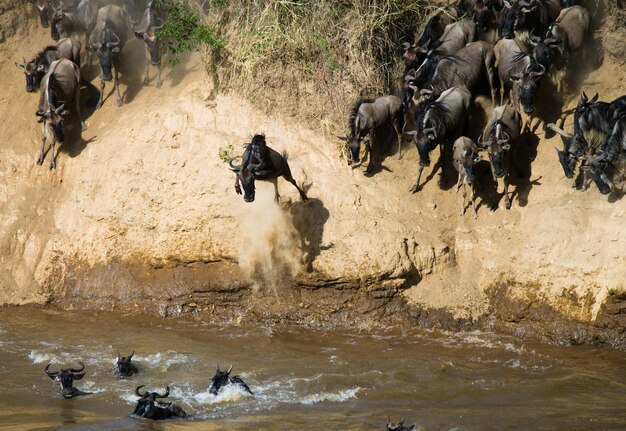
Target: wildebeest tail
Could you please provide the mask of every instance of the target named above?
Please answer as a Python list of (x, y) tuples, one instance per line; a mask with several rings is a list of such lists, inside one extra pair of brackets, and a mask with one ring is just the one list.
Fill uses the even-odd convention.
[(288, 159), (288, 151), (285, 149), (284, 149), (281, 154), (281, 155), (286, 162)]

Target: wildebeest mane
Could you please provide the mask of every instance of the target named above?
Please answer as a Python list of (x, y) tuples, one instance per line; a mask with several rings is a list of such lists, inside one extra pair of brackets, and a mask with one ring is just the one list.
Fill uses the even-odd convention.
[(63, 98), (65, 94), (65, 91), (62, 84), (56, 77), (53, 73), (49, 75), (47, 88), (48, 94), (49, 107), (50, 109), (57, 108), (65, 102), (60, 98)]
[(355, 102), (351, 108), (349, 116), (348, 125), (350, 131), (352, 136), (356, 136), (355, 121), (356, 117), (357, 117), (360, 106), (365, 103), (373, 103), (375, 99), (367, 98), (360, 98)]
[(424, 116), (427, 111), (433, 110), (434, 111), (444, 119), (449, 121), (451, 112), (452, 111), (443, 104), (443, 102), (435, 100), (436, 101), (429, 102), (426, 106), (424, 112)]
[(525, 57), (529, 57), (532, 61), (532, 56), (527, 52), (522, 51), (516, 54), (512, 57), (512, 61), (515, 63), (517, 63), (523, 60), (524, 58)]

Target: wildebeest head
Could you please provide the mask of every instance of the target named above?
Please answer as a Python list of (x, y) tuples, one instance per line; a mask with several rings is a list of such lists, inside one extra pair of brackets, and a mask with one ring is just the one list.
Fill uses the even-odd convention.
[(54, 8), (52, 15), (52, 21), (50, 26), (51, 28), (51, 38), (55, 41), (59, 41), (61, 32), (63, 31), (62, 27), (62, 23), (64, 16), (63, 7), (62, 2), (58, 2), (60, 3)]
[(529, 57), (529, 62), (523, 72), (517, 73), (512, 72), (513, 65), (508, 71), (508, 77), (513, 81), (517, 81), (517, 91), (525, 112), (529, 114), (533, 112), (535, 108), (534, 101), (534, 95), (539, 78), (545, 74), (546, 68), (542, 65), (537, 63), (533, 58)]
[(544, 39), (538, 36), (535, 36), (531, 30), (529, 37), (530, 42), (533, 46), (533, 54), (534, 58), (538, 64), (548, 68), (550, 64), (552, 55), (552, 49), (556, 46), (558, 46), (559, 41), (555, 38), (548, 36)]
[(38, 122), (51, 127), (54, 133), (56, 141), (61, 143), (64, 142), (63, 124), (65, 120), (69, 115), (69, 110), (65, 109), (65, 104), (61, 104), (59, 107), (55, 108), (51, 105), (48, 110), (40, 109), (35, 113), (39, 118)]
[(489, 6), (484, 0), (477, 0), (475, 3), (473, 13), (473, 21), (475, 22), (477, 30), (481, 32), (485, 32), (489, 27), (493, 19), (494, 15), (492, 10)]
[(152, 2), (150, 2), (145, 10), (142, 19), (132, 25), (132, 30), (137, 38), (144, 40), (149, 51), (151, 64), (155, 66), (160, 65), (161, 60), (161, 56), (159, 48), (159, 41), (156, 32), (164, 27), (164, 20), (156, 16), (154, 11), (152, 8)]
[(45, 373), (53, 380), (58, 382), (61, 386), (62, 390), (62, 394), (64, 398), (72, 398), (76, 393), (76, 389), (72, 386), (74, 380), (79, 380), (83, 378), (85, 374), (84, 369), (84, 365), (81, 361), (79, 363), (81, 367), (80, 369), (75, 369), (71, 368), (67, 369), (62, 369), (59, 371), (50, 371), (49, 368), (51, 364), (48, 364), (45, 368)]
[(387, 431), (411, 431), (414, 429), (415, 425), (410, 426), (410, 427), (404, 425), (404, 418), (402, 418), (402, 419), (398, 424), (394, 424), (388, 419), (387, 425), (386, 428)]
[(510, 137), (506, 132), (502, 130), (502, 124), (498, 122), (493, 125), (490, 135), (486, 141), (482, 141), (480, 137), (478, 143), (479, 147), (487, 150), (490, 161), (493, 176), (495, 180), (504, 176), (505, 175), (503, 159), (506, 151), (510, 151), (511, 147)]
[(186, 412), (179, 407), (174, 405), (171, 403), (162, 403), (157, 399), (169, 397), (169, 388), (167, 385), (165, 394), (161, 395), (156, 392), (144, 392), (143, 394), (139, 391), (145, 385), (141, 385), (135, 389), (135, 393), (139, 398), (137, 405), (133, 413), (133, 415), (149, 419), (157, 420), (175, 417), (186, 417)]
[(115, 56), (120, 52), (120, 39), (111, 28), (105, 25), (101, 34), (100, 42), (95, 42), (93, 33), (90, 38), (88, 47), (96, 52), (100, 62), (102, 78), (105, 81), (112, 81), (112, 67)]
[[(575, 166), (578, 158), (570, 152), (572, 147), (573, 135), (572, 135), (557, 127), (552, 123), (546, 126), (563, 137), (565, 143), (564, 150), (560, 150), (555, 147), (560, 163), (567, 178), (573, 178)], [(575, 143), (574, 148), (578, 153), (578, 150), (579, 145)]]
[(454, 157), (453, 161), (458, 167), (461, 171), (465, 172), (465, 183), (472, 183), (474, 179), (474, 166), (481, 161), (482, 161), (482, 157), (474, 152), (471, 148), (466, 148), (461, 156), (462, 157)]
[(133, 374), (136, 370), (135, 366), (131, 361), (133, 356), (135, 352), (134, 351), (128, 356), (121, 356), (119, 352), (117, 357), (116, 368), (118, 377), (122, 379)]
[(216, 372), (212, 379), (211, 384), (209, 388), (209, 392), (214, 395), (217, 395), (221, 387), (228, 385), (230, 382), (230, 374), (233, 368), (232, 364), (227, 371), (221, 371), (218, 363)]
[[(256, 164), (250, 163), (246, 165), (234, 165), (232, 158), (229, 162), (229, 169), (234, 172), (238, 177), (243, 187), (244, 191), (244, 200), (246, 203), (250, 203), (254, 201), (255, 197), (255, 177), (252, 171), (254, 168), (260, 166), (260, 163)], [(241, 192), (238, 188), (236, 193), (241, 194)]]
[(412, 135), (415, 144), (417, 148), (420, 159), (420, 165), (425, 166), (429, 166), (431, 161), (429, 155), (430, 151), (435, 148), (437, 144), (438, 132), (435, 123), (431, 120), (426, 120), (423, 125), (423, 127), (418, 127), (418, 131), (411, 131), (407, 132), (407, 135)]
[(37, 0), (37, 7), (41, 25), (44, 29), (49, 27), (49, 22), (50, 8), (48, 2), (48, 0)]
[(512, 3), (506, 0), (504, 0), (503, 3), (504, 7), (502, 11), (502, 16), (500, 20), (499, 29), (500, 38), (511, 39), (515, 37), (514, 33), (514, 29), (516, 25), (520, 11), (520, 6), (518, 1), (513, 1)]
[(23, 71), (25, 75), (26, 79), (26, 92), (34, 92), (38, 89), (39, 85), (41, 79), (45, 73), (45, 67), (43, 63), (37, 62), (37, 59), (31, 61), (27, 61), (23, 57), (23, 63), (15, 63), (17, 67)]

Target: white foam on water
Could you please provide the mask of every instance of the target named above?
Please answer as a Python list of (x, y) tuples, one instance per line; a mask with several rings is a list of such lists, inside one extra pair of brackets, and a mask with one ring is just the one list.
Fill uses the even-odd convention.
[(46, 353), (40, 351), (32, 350), (31, 351), (28, 356), (28, 359), (34, 364), (38, 364), (46, 362), (50, 362), (50, 356)]
[(173, 366), (183, 364), (192, 364), (196, 361), (186, 354), (170, 350), (162, 353), (161, 352), (154, 354), (142, 356), (137, 355), (132, 358), (134, 362), (147, 364), (150, 369), (158, 369), (164, 372), (168, 371)]
[(194, 402), (202, 404), (211, 404), (230, 403), (240, 401), (240, 400), (253, 397), (254, 396), (246, 391), (239, 385), (230, 384), (230, 385), (223, 386), (217, 396), (210, 393), (208, 388), (204, 391), (192, 395), (191, 397)]
[(75, 387), (80, 390), (86, 392), (95, 393), (93, 394), (105, 392), (107, 389), (103, 387), (98, 386), (96, 382), (88, 380), (84, 381), (81, 380), (80, 382), (76, 382)]
[(299, 399), (299, 403), (306, 405), (310, 405), (318, 403), (327, 401), (332, 402), (344, 402), (350, 399), (357, 399), (356, 394), (363, 388), (357, 387), (353, 387), (355, 388), (346, 389), (335, 392), (323, 392), (306, 396)]

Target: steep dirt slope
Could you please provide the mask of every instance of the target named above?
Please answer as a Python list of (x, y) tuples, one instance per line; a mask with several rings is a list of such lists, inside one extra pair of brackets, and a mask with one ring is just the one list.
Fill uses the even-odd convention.
[[(495, 328), (524, 335), (546, 336), (558, 342), (607, 342), (624, 347), (626, 256), (625, 200), (600, 195), (594, 187), (581, 194), (564, 178), (553, 147), (562, 145), (559, 138), (544, 136), (542, 124), (536, 131), (540, 143), (530, 139), (519, 151), (521, 170), (530, 163), (530, 179), (519, 179), (512, 210), (489, 208), (498, 203), (484, 163), (481, 179), (486, 200), (478, 209), (478, 219), (459, 215), (460, 195), (438, 188), (434, 176), (418, 194), (409, 194), (419, 163), (415, 149), (407, 144), (404, 159), (386, 158), (383, 171), (368, 179), (361, 168), (351, 169), (339, 156), (338, 145), (317, 131), (302, 128), (294, 118), (268, 117), (234, 95), (212, 96), (212, 85), (199, 54), (188, 57), (175, 69), (164, 69), (164, 87), (142, 86), (143, 52), (141, 41), (131, 41), (124, 51), (134, 64), (125, 66), (122, 81), (125, 105), (118, 109), (112, 95), (100, 110), (86, 109), (88, 129), (81, 137), (74, 131), (58, 158), (56, 172), (34, 164), (40, 147), (40, 129), (34, 114), (39, 96), (25, 93), (22, 73), (13, 64), (48, 42), (48, 33), (32, 21), (0, 46), (0, 74), (4, 83), (0, 103), (1, 133), (0, 166), (0, 304), (55, 303), (63, 307), (126, 308), (171, 315), (190, 310), (200, 318), (283, 318), (308, 323), (372, 322), (386, 316), (405, 317), (430, 326)], [(245, 141), (256, 132), (266, 133), (270, 147), (287, 150), (295, 179), (306, 184), (311, 202), (300, 203), (295, 188), (280, 179), (281, 205), (274, 205), (272, 184), (257, 184), (257, 201), (247, 205), (233, 190), (234, 177), (218, 157), (218, 149), (231, 143), (239, 154)], [(608, 61), (585, 78), (584, 87), (588, 94), (599, 92), (604, 101), (626, 93), (624, 71)], [(83, 90), (83, 102), (93, 107), (93, 88)], [(96, 67), (84, 71), (97, 87)]]

